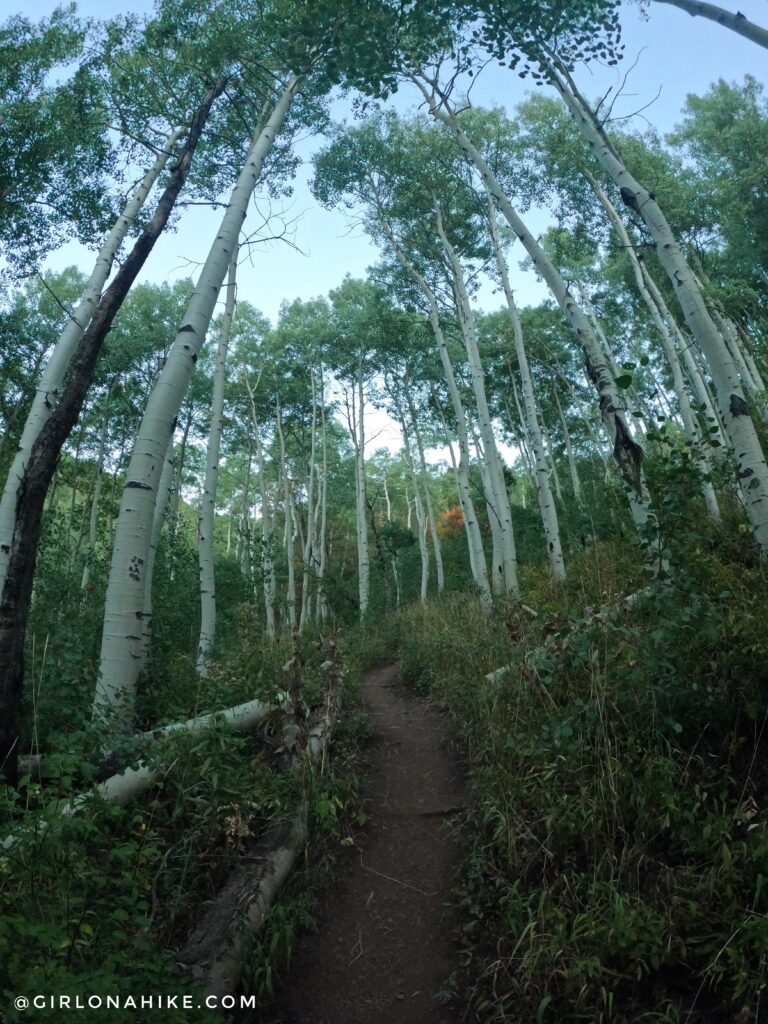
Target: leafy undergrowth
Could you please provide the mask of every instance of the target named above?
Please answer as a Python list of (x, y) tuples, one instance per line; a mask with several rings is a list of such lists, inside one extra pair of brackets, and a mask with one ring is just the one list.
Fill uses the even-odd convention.
[[(738, 547), (708, 544), (688, 557), (688, 570), (643, 589), (629, 611), (616, 615), (619, 594), (637, 587), (640, 573), (618, 548), (597, 547), (571, 564), (569, 583), (560, 594), (542, 577), (527, 580), (526, 602), (540, 611), (535, 619), (516, 605), (486, 621), (473, 601), (464, 597), (407, 609), (396, 619), (404, 680), (431, 692), (447, 706), (464, 735), (469, 753), (475, 809), (461, 898), (465, 920), (465, 990), (472, 1014), (481, 1021), (707, 1022), (760, 1020), (768, 1007), (763, 991), (768, 932), (768, 637), (765, 630), (768, 599), (764, 575)], [(495, 685), (483, 680), (486, 673), (508, 665), (510, 671)], [(630, 566), (617, 577), (615, 564)]]
[[(73, 794), (97, 769), (84, 769), (76, 753), (53, 755), (56, 773), (46, 772), (42, 782), (26, 778), (19, 799), (3, 808), (8, 830), (20, 839), (0, 856), (0, 986), (8, 1020), (60, 1021), (63, 1012), (55, 1005), (23, 1012), (12, 1009), (15, 995), (102, 997), (150, 994), (191, 994), (194, 1009), (162, 1010), (162, 1019), (169, 1022), (219, 1020), (175, 964), (175, 951), (185, 942), (204, 904), (220, 890), (247, 842), (279, 820), (293, 816), (303, 793), (309, 801), (309, 829), (305, 861), (273, 916), (267, 932), (257, 940), (244, 981), (245, 988), (267, 999), (275, 976), (288, 957), (294, 929), (308, 917), (312, 893), (326, 870), (333, 847), (347, 830), (345, 816), (354, 813), (356, 782), (351, 764), (361, 727), (354, 713), (340, 730), (330, 763), (298, 776), (285, 770), (285, 760), (276, 753), (277, 739), (237, 734), (218, 728), (201, 735), (180, 735), (154, 746), (149, 757), (161, 770), (156, 785), (123, 808), (94, 801), (89, 811), (65, 820), (50, 814), (51, 828), (40, 830), (37, 808)], [(257, 696), (268, 701), (280, 696), (286, 680), (279, 666), (287, 650), (282, 646), (265, 659), (244, 647), (240, 659), (219, 663), (199, 693), (166, 705), (166, 718), (230, 705)], [(305, 697), (310, 703), (321, 694), (323, 649), (305, 644)], [(78, 1020), (102, 1021), (109, 1012), (97, 1006), (78, 1010)], [(341, 703), (353, 705), (357, 689), (354, 673), (348, 674)], [(156, 1008), (129, 1013), (138, 1022), (158, 1020)], [(124, 764), (137, 764), (135, 755)]]

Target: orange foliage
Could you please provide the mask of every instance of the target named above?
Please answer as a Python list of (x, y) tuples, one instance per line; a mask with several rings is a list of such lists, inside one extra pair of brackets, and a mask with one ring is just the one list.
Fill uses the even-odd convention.
[(464, 528), (464, 521), (461, 507), (458, 505), (442, 512), (439, 519), (438, 526), (438, 533), (444, 536), (451, 536)]

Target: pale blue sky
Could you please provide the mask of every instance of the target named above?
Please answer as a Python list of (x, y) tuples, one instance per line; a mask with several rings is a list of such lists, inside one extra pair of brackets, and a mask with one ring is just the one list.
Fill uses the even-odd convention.
[[(705, 19), (693, 18), (666, 4), (651, 2), (645, 19), (636, 3), (626, 4), (622, 13), (626, 48), (625, 66), (639, 59), (615, 113), (626, 113), (649, 104), (661, 86), (661, 96), (642, 115), (662, 131), (670, 130), (678, 120), (687, 93), (703, 93), (716, 78), (740, 79), (748, 72), (763, 80), (768, 64), (765, 50)], [(341, 282), (345, 274), (361, 275), (377, 254), (358, 230), (351, 231), (343, 215), (318, 208), (306, 186), (311, 170), (308, 161), (300, 170), (288, 211), (289, 218), (300, 215), (294, 239), (306, 256), (283, 244), (271, 244), (265, 253), (256, 251), (240, 272), (240, 294), (274, 319), (282, 300), (323, 294)], [(157, 245), (142, 276), (151, 280), (172, 279), (195, 271), (188, 261), (202, 261), (215, 230), (219, 215), (196, 207), (186, 213), (176, 233), (165, 236)], [(489, 66), (474, 87), (471, 99), (478, 105), (496, 103), (511, 108), (525, 95), (527, 85), (506, 69)], [(149, 13), (152, 0), (78, 0), (78, 10), (82, 16), (107, 17), (119, 13)], [(586, 94), (602, 94), (625, 74), (625, 67), (609, 69), (594, 65), (577, 76)], [(10, 13), (15, 10), (32, 18), (46, 16), (56, 5), (55, 0), (5, 0), (2, 6)], [(544, 294), (531, 275), (516, 270), (517, 259), (512, 259), (519, 302), (536, 301)], [(88, 267), (90, 255), (72, 243), (50, 257), (47, 265), (56, 269), (73, 262)], [(763, 0), (737, 0), (740, 11), (757, 21), (768, 21), (768, 4)], [(404, 90), (396, 98), (400, 111), (417, 102), (417, 96)], [(498, 306), (498, 298), (483, 288), (478, 299), (483, 306)], [(309, 138), (299, 148), (306, 162), (319, 142)], [(348, 103), (336, 104), (337, 116), (344, 116)], [(544, 222), (531, 225), (538, 231)]]
[[(693, 18), (667, 4), (651, 2), (646, 19), (636, 3), (624, 4), (623, 21), (626, 61), (617, 70), (594, 66), (576, 76), (586, 95), (601, 95), (620, 82), (629, 63), (639, 60), (615, 112), (622, 115), (641, 108), (652, 101), (661, 86), (661, 95), (642, 116), (661, 131), (668, 131), (677, 123), (687, 93), (702, 93), (719, 77), (738, 81), (749, 72), (764, 81), (768, 63), (767, 51), (708, 20)], [(306, 256), (283, 244), (273, 244), (264, 252), (255, 251), (239, 272), (239, 295), (274, 319), (283, 300), (325, 294), (349, 273), (360, 277), (378, 254), (357, 229), (351, 232), (343, 214), (319, 209), (306, 185), (312, 169), (307, 162), (300, 170), (287, 216), (300, 216), (294, 239)], [(193, 261), (203, 262), (220, 215), (195, 207), (185, 214), (178, 231), (160, 239), (146, 267), (142, 279), (160, 281), (194, 273)], [(511, 109), (525, 96), (527, 85), (506, 69), (488, 67), (473, 88), (472, 99), (476, 105), (500, 104)], [(152, 0), (78, 0), (80, 15), (105, 18), (120, 13), (149, 13)], [(522, 253), (513, 253), (511, 269), (519, 303), (538, 302), (546, 294), (531, 273), (523, 273), (516, 265)], [(18, 12), (33, 18), (46, 16), (57, 6), (55, 0), (0, 0), (3, 15)], [(400, 444), (399, 432), (385, 415), (374, 413), (372, 425), (371, 450), (383, 445), (396, 449)], [(46, 265), (56, 270), (75, 262), (89, 270), (93, 255), (71, 243), (51, 256)], [(768, 23), (768, 4), (763, 0), (737, 0), (739, 10), (758, 23)], [(500, 297), (484, 286), (477, 297), (480, 307), (498, 309)], [(396, 96), (397, 108), (402, 112), (421, 98), (404, 90)], [(309, 138), (299, 148), (306, 162), (320, 142)], [(344, 117), (349, 108), (347, 102), (335, 105), (335, 116)], [(532, 219), (531, 228), (540, 231), (546, 222), (540, 216)], [(724, 0), (729, 9), (737, 9), (735, 0)]]

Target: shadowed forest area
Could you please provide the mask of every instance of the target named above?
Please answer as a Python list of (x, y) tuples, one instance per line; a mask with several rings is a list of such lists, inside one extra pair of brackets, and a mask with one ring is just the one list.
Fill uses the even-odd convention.
[[(201, 1022), (229, 1017), (243, 1024), (601, 1023), (757, 1024), (768, 1019), (768, 579), (768, 104), (761, 81), (713, 55), (711, 81), (659, 128), (652, 104), (631, 103), (643, 67), (625, 50), (623, 28), (640, 15), (693, 37), (705, 29), (765, 56), (768, 32), (742, 13), (691, 0), (456, 0), (160, 0), (132, 12), (89, 19), (67, 4), (43, 15), (6, 13), (0, 25), (0, 1008), (2, 1020)], [(286, 246), (300, 256), (274, 317), (258, 274)], [(304, 186), (328, 236), (301, 254)], [(309, 264), (339, 261), (336, 287), (313, 292)], [(366, 268), (342, 256), (363, 237), (374, 255)], [(477, 100), (490, 74), (508, 85), (493, 103)], [(191, 223), (207, 254), (186, 253)]]

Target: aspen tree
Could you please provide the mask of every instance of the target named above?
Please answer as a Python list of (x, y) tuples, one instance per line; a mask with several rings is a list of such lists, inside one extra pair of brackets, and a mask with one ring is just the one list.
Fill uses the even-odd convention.
[(265, 609), (266, 633), (269, 640), (274, 642), (276, 638), (275, 605), (276, 595), (276, 580), (274, 560), (274, 534), (270, 507), (265, 458), (260, 434), (254, 394), (255, 390), (246, 373), (245, 380), (249, 397), (252, 434), (256, 447), (261, 505), (261, 518), (262, 530), (260, 563), (262, 572), (262, 585)]
[(586, 358), (589, 376), (598, 393), (602, 418), (613, 448), (613, 453), (622, 474), (633, 519), (640, 534), (644, 536), (653, 517), (649, 497), (642, 473), (642, 449), (632, 436), (622, 396), (607, 361), (600, 341), (588, 317), (580, 307), (569, 287), (519, 215), (477, 147), (473, 144), (447, 100), (433, 80), (414, 76), (414, 80), (427, 101), (431, 113), (450, 130), (461, 149), (476, 169), (509, 225), (521, 242), (571, 324)]
[(113, 709), (117, 729), (128, 729), (132, 718), (137, 676), (135, 669), (136, 619), (141, 607), (144, 574), (159, 477), (167, 447), (214, 310), (216, 300), (237, 243), (253, 190), (300, 85), (300, 77), (293, 76), (278, 98), (267, 121), (254, 138), (188, 306), (185, 317), (149, 400), (128, 469), (117, 526), (106, 599), (99, 674), (93, 711), (98, 717)]
[(713, 321), (695, 276), (687, 262), (655, 196), (639, 183), (627, 168), (591, 109), (576, 88), (569, 74), (561, 67), (551, 66), (549, 76), (595, 156), (621, 192), (623, 200), (642, 218), (656, 244), (656, 253), (674, 288), (690, 331), (705, 358), (713, 380), (719, 411), (732, 444), (739, 478), (746, 502), (746, 509), (756, 541), (763, 555), (768, 557), (768, 466), (746, 401), (735, 362), (721, 333)]
[(463, 271), (457, 254), (445, 231), (440, 205), (435, 202), (436, 228), (449, 260), (458, 315), (470, 367), (472, 383), (487, 468), (487, 479), (497, 522), (499, 546), (500, 564), (494, 566), (494, 579), (499, 575), (507, 592), (519, 597), (520, 591), (517, 573), (517, 561), (511, 512), (503, 469), (495, 438), (486, 394), (484, 373), (477, 340), (474, 318), (466, 288)]
[(142, 179), (101, 247), (77, 308), (70, 315), (37, 383), (34, 396), (0, 500), (0, 590), (4, 582), (9, 560), (15, 521), (17, 491), (22, 480), (32, 447), (56, 405), (72, 358), (97, 306), (119, 250), (128, 233), (134, 225), (158, 177), (165, 167), (184, 130), (178, 127), (169, 134), (154, 163)]
[(512, 328), (516, 356), (520, 373), (525, 412), (525, 422), (533, 453), (536, 485), (540, 511), (545, 534), (549, 562), (555, 577), (559, 579), (565, 579), (565, 567), (562, 550), (557, 513), (546, 467), (546, 458), (533, 385), (518, 312), (510, 284), (506, 260), (501, 245), (496, 218), (496, 211), (491, 194), (486, 190), (489, 206), (488, 222), (491, 239)]
[[(425, 480), (417, 478), (411, 447), (408, 427), (405, 418), (404, 410), (398, 394), (402, 382), (396, 381), (389, 389), (392, 400), (394, 404), (401, 430), (403, 442), (403, 456), (408, 469), (415, 495), (415, 508), (418, 530), (418, 541), (421, 560), (421, 576), (420, 599), (423, 604), (427, 600), (430, 569), (429, 551), (426, 540), (426, 529), (427, 523), (420, 485), (425, 487)], [(407, 382), (403, 390), (408, 393)]]
[(22, 483), (17, 492), (14, 533), (0, 604), (0, 762), (10, 783), (15, 785), (20, 702), (24, 676), (24, 645), (45, 496), (56, 468), (60, 452), (82, 409), (100, 351), (116, 314), (164, 228), (188, 176), (194, 154), (214, 102), (226, 86), (226, 78), (220, 76), (211, 86), (195, 112), (186, 142), (150, 219), (101, 298), (79, 343), (59, 401), (43, 426), (30, 451)]
[(435, 560), (438, 593), (443, 593), (445, 582), (445, 575), (440, 540), (431, 492), (423, 442), (416, 412), (410, 389), (406, 380), (405, 394), (419, 458), (420, 474), (425, 501), (427, 514)]
[(763, 47), (768, 49), (768, 30), (745, 17), (740, 11), (732, 12), (719, 6), (700, 0), (655, 0), (655, 2), (662, 3), (677, 7), (693, 17), (700, 16), (724, 26)]
[(585, 175), (608, 216), (610, 222), (630, 260), (638, 290), (648, 310), (662, 345), (673, 379), (673, 385), (678, 402), (684, 429), (691, 445), (702, 476), (701, 490), (710, 516), (719, 520), (720, 512), (714, 488), (709, 477), (711, 469), (706, 443), (702, 438), (691, 407), (684, 381), (681, 361), (670, 330), (646, 285), (644, 269), (618, 211), (590, 172), (584, 171)]
[(316, 528), (315, 523), (318, 503), (315, 493), (316, 468), (315, 461), (317, 421), (317, 393), (315, 377), (315, 368), (311, 365), (310, 372), (312, 408), (309, 467), (307, 482), (307, 529), (303, 549), (302, 603), (299, 624), (299, 633), (303, 631), (311, 615), (310, 592), (310, 570), (314, 555), (314, 548)]
[(223, 417), (227, 356), (235, 307), (238, 248), (236, 244), (229, 264), (224, 313), (220, 324), (217, 351), (214, 364), (210, 430), (206, 456), (206, 467), (202, 498), (198, 513), (197, 537), (201, 604), (201, 621), (196, 666), (198, 675), (206, 677), (215, 640), (216, 628), (216, 606), (213, 543), (216, 498)]
[(284, 528), (283, 537), (287, 566), (286, 604), (287, 612), (287, 624), (290, 630), (294, 630), (297, 626), (294, 545), (297, 532), (296, 527), (296, 518), (291, 483), (287, 465), (285, 439), (283, 428), (281, 406), (278, 398), (275, 410), (275, 422), (280, 454), (280, 476), (283, 488), (283, 498)]
[(459, 498), (466, 529), (473, 577), (479, 589), (482, 603), (487, 613), (493, 607), (486, 560), (469, 484), (469, 449), (466, 417), (463, 404), (457, 387), (450, 357), (440, 321), (439, 309), (435, 295), (426, 280), (413, 263), (403, 252), (392, 229), (382, 218), (381, 225), (398, 260), (427, 300), (429, 311), (429, 319), (438, 349), (456, 423), (459, 447), (459, 458), (456, 470)]

